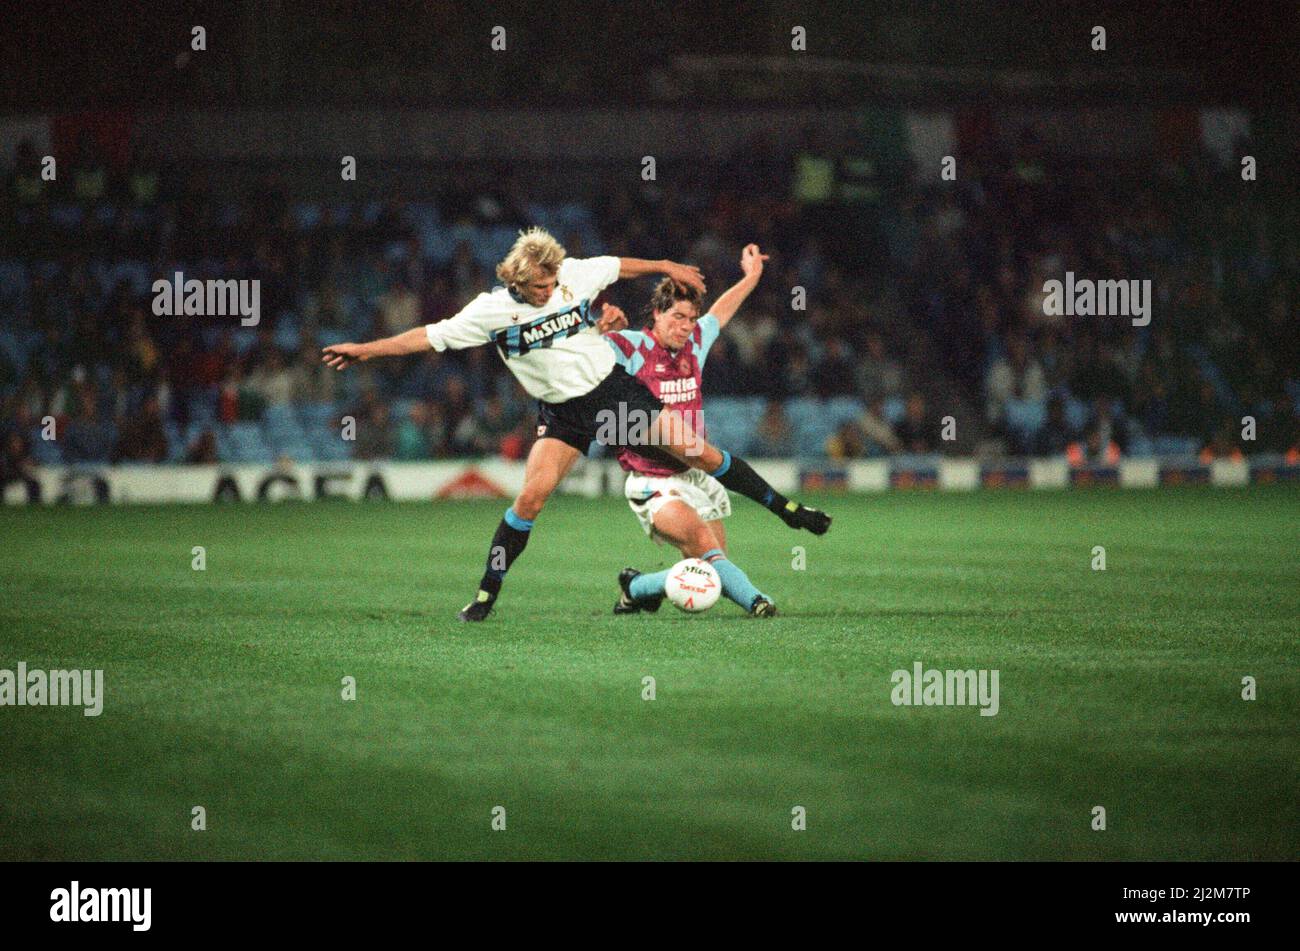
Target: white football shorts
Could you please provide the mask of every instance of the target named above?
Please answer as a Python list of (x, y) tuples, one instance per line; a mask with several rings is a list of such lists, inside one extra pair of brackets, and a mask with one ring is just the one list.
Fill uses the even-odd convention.
[(659, 540), (653, 529), (653, 519), (661, 507), (671, 501), (682, 501), (693, 508), (705, 522), (728, 517), (731, 513), (729, 493), (715, 478), (700, 470), (690, 469), (681, 473), (660, 477), (629, 473), (625, 485), (625, 495), (631, 508), (647, 535)]

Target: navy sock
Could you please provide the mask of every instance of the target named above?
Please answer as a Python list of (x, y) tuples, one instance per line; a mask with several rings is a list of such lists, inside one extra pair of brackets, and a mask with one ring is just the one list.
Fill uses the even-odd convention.
[(480, 592), (485, 592), (490, 599), (495, 599), (499, 593), (506, 572), (526, 546), (533, 524), (532, 520), (523, 519), (514, 513), (513, 508), (508, 508), (493, 537), (487, 560), (486, 569), (480, 583)]
[(791, 511), (797, 506), (786, 497), (777, 491), (765, 480), (743, 459), (723, 450), (723, 462), (715, 471), (708, 473), (728, 489), (744, 495), (770, 510), (779, 514)]

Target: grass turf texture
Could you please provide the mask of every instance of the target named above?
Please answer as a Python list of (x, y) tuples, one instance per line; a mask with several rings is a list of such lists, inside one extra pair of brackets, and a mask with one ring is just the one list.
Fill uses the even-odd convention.
[[(676, 560), (644, 539), (621, 500), (556, 499), (541, 518), (492, 618), (483, 625), (456, 624), (454, 614), (471, 597), (502, 503), (233, 505), (228, 507), (0, 509), (0, 668), (104, 668), (106, 701), (99, 719), (69, 708), (0, 708), (0, 859), (863, 858), (894, 859), (1291, 859), (1297, 854), (1299, 491), (1275, 488), (820, 496), (836, 525), (823, 540), (792, 532), (743, 498), (728, 525), (734, 557), (781, 607), (777, 620), (751, 621), (727, 600), (705, 615), (610, 616), (620, 566), (651, 568)], [(999, 668), (1001, 713), (982, 718), (975, 707), (894, 707), (889, 674), (918, 660), (928, 668)], [(191, 806), (206, 807), (208, 831), (190, 831)], [(1107, 571), (1089, 570), (1093, 545), (1106, 546)], [(357, 701), (340, 699), (342, 676), (357, 678)], [(1258, 700), (1241, 700), (1243, 675), (1258, 679)], [(791, 831), (793, 806), (807, 808), (807, 832)], [(495, 805), (507, 807), (507, 832), (490, 830)], [(1090, 830), (1093, 806), (1107, 808), (1107, 831)], [(806, 546), (807, 570), (792, 571), (792, 545)], [(206, 571), (191, 570), (193, 545), (206, 546)], [(644, 676), (657, 678), (657, 700), (641, 700)]]

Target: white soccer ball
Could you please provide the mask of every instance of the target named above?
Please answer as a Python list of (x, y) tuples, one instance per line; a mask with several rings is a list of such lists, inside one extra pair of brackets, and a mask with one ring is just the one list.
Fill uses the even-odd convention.
[(717, 602), (722, 590), (721, 579), (716, 569), (708, 562), (695, 558), (688, 558), (677, 563), (669, 571), (665, 586), (666, 598), (679, 609), (689, 613), (704, 612)]

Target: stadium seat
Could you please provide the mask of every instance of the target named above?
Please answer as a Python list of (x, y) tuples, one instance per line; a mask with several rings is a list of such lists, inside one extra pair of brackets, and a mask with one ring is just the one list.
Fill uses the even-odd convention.
[(331, 424), (332, 420), (342, 411), (336, 403), (327, 402), (302, 404), (298, 408), (298, 414), (305, 428), (311, 428)]
[(107, 227), (112, 225), (117, 216), (118, 210), (117, 206), (112, 203), (105, 202), (98, 205), (93, 209), (92, 216), (96, 224), (101, 227)]
[(1153, 440), (1142, 434), (1136, 434), (1130, 437), (1126, 455), (1130, 457), (1149, 457), (1155, 454), (1154, 445)]
[(208, 425), (216, 421), (216, 392), (205, 392), (189, 396), (187, 404), (188, 414), (192, 424)]
[(1156, 437), (1151, 441), (1154, 454), (1161, 456), (1180, 456), (1195, 455), (1199, 447), (1199, 441), (1194, 437), (1165, 435)]
[(257, 345), (257, 332), (254, 328), (238, 326), (230, 332), (233, 346), (237, 355), (244, 356)]
[(1081, 431), (1087, 424), (1091, 417), (1091, 409), (1082, 401), (1073, 397), (1067, 397), (1064, 402), (1064, 415), (1067, 423), (1074, 431)]
[(310, 231), (320, 223), (322, 215), (322, 208), (320, 204), (315, 202), (299, 202), (294, 205), (291, 211), (291, 216), (295, 226), (300, 231)]
[(56, 440), (46, 440), (41, 437), (40, 427), (35, 427), (27, 434), (33, 460), (39, 465), (59, 465), (62, 461), (61, 445)]
[(66, 231), (73, 231), (79, 229), (84, 218), (84, 211), (79, 205), (62, 204), (52, 206), (49, 210), (50, 220), (59, 228)]
[(1008, 399), (1005, 408), (1005, 417), (1007, 428), (1029, 437), (1036, 434), (1042, 427), (1046, 419), (1046, 405), (1044, 401), (1038, 400), (1026, 400)]
[(26, 305), (29, 287), (28, 270), (24, 262), (16, 259), (2, 259), (0, 263), (0, 306), (8, 310), (17, 310)]
[(827, 414), (826, 404), (822, 401), (803, 397), (790, 400), (785, 404), (786, 415), (795, 437), (796, 449), (799, 455), (819, 455), (823, 453), (826, 440), (832, 435), (835, 429)]
[(275, 324), (274, 339), (275, 346), (282, 350), (290, 352), (297, 352), (301, 345), (301, 333), (299, 320), (296, 315), (289, 312), (285, 312), (280, 315)]
[(239, 422), (230, 425), (227, 429), (229, 444), (232, 451), (232, 462), (269, 463), (274, 460), (274, 452), (263, 436), (262, 428), (257, 423)]
[(831, 426), (835, 428), (859, 418), (865, 410), (865, 404), (855, 397), (841, 396), (829, 400), (826, 404), (826, 412)]

